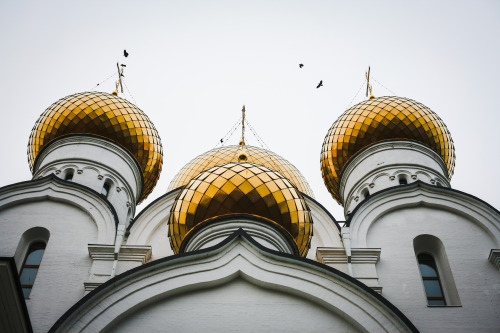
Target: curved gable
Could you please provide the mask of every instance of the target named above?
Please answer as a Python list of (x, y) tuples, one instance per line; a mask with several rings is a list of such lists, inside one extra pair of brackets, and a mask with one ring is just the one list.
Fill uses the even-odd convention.
[[(62, 180), (52, 175), (35, 180), (22, 182), (0, 188), (0, 212), (10, 209), (14, 207), (18, 208), (26, 204), (47, 201), (52, 201), (68, 205), (82, 211), (91, 218), (97, 228), (97, 242), (102, 243), (113, 243), (116, 231), (116, 225), (118, 221), (116, 213), (112, 205), (103, 197), (93, 190), (82, 185)], [(60, 216), (61, 220), (67, 219), (69, 216)]]
[(496, 247), (500, 246), (500, 213), (494, 208), (483, 201), (469, 194), (459, 191), (447, 188), (429, 185), (422, 182), (416, 182), (411, 184), (390, 188), (379, 192), (371, 196), (357, 207), (350, 216), (346, 223), (350, 227), (351, 239), (353, 243), (352, 247), (367, 247), (367, 237), (370, 229), (374, 223), (387, 214), (401, 210), (421, 207), (425, 207), (462, 216), (463, 217), (483, 230), (492, 240), (496, 245)]
[[(315, 308), (321, 308), (322, 317), (325, 323), (339, 322), (346, 327), (353, 327), (360, 331), (378, 332), (385, 331), (394, 332), (417, 331), (408, 319), (389, 302), (359, 282), (336, 270), (313, 261), (268, 250), (258, 244), (240, 229), (222, 243), (209, 249), (164, 258), (125, 273), (107, 282), (86, 296), (72, 308), (52, 327), (51, 332), (74, 331), (92, 331), (111, 330), (123, 321), (146, 315), (153, 319), (148, 322), (148, 331), (160, 331), (166, 329), (167, 321), (155, 315), (159, 308), (181, 306), (191, 298), (212, 299), (211, 308), (202, 313), (190, 313), (188, 325), (194, 329), (206, 327), (203, 318), (224, 304), (210, 297), (214, 287), (230, 295), (235, 302), (235, 307), (225, 305), (224, 316), (236, 316), (241, 303), (253, 295), (236, 296), (233, 291), (244, 290), (253, 290), (262, 297), (257, 302), (274, 304), (266, 310), (273, 315), (262, 318), (242, 317), (273, 329), (282, 321), (276, 319), (280, 312), (290, 310), (290, 303), (283, 303), (278, 300), (291, 300), (299, 308), (312, 302)], [(302, 316), (296, 320), (307, 321), (312, 318)], [(303, 324), (314, 327), (314, 320)], [(264, 290), (273, 290), (269, 298)]]

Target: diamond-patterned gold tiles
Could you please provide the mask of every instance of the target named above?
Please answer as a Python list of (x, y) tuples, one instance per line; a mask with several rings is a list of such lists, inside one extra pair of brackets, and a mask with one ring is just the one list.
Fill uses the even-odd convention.
[(280, 156), (266, 149), (245, 145), (243, 149), (237, 145), (233, 145), (213, 149), (198, 156), (185, 165), (178, 173), (171, 182), (169, 186), (168, 191), (172, 190), (185, 185), (194, 177), (203, 171), (217, 165), (233, 162), (238, 162), (242, 152), (247, 156), (246, 162), (262, 165), (279, 172), (293, 183), (301, 192), (313, 197), (313, 193), (307, 182), (300, 172), (288, 161)]
[(324, 140), (321, 155), (321, 168), (324, 181), (332, 196), (341, 204), (338, 189), (339, 177), (343, 168), (352, 156), (364, 148), (374, 143), (386, 140), (395, 139), (412, 140), (424, 144), (441, 156), (447, 166), (448, 176), (451, 180), (454, 171), (455, 155), (453, 141), (447, 127), (437, 114), (422, 104), (410, 99), (399, 97), (379, 97), (361, 102), (347, 110), (333, 123)]
[(180, 191), (171, 209), (169, 220), (169, 234), (171, 246), (175, 253), (178, 253), (182, 242), (189, 233), (198, 225), (204, 221), (219, 216), (235, 214), (249, 214), (259, 216), (272, 221), (288, 232), (292, 237), (297, 245), (301, 256), (305, 256), (309, 248), (312, 235), (312, 218), (311, 213), (303, 197), (293, 184), (279, 173), (264, 166), (246, 162), (244, 163), (229, 163), (213, 167), (199, 174), (188, 183), (185, 188)]
[(142, 169), (144, 180), (144, 186), (141, 201), (149, 195), (155, 186), (161, 172), (163, 155), (161, 141), (156, 129), (146, 114), (133, 104), (122, 98), (111, 94), (100, 92), (85, 92), (68, 96), (59, 100), (46, 109), (39, 118), (33, 128), (30, 137), (28, 147), (28, 157), (30, 168), (33, 172), (33, 166), (36, 158), (41, 149), (57, 138), (67, 135), (76, 134), (90, 134), (106, 138), (120, 145), (133, 155)]

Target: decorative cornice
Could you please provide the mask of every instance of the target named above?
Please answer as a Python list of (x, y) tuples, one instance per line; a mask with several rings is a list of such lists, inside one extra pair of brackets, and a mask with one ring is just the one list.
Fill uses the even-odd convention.
[[(346, 204), (343, 192), (347, 181), (352, 173), (361, 161), (376, 153), (396, 149), (402, 149), (414, 151), (426, 155), (440, 165), (446, 184), (450, 184), (447, 179), (448, 173), (446, 165), (441, 157), (435, 152), (429, 148), (415, 141), (393, 140), (386, 141), (378, 142), (365, 148), (353, 156), (346, 164), (342, 170), (339, 179), (339, 195), (343, 203)], [(396, 164), (400, 169), (402, 166), (429, 171), (433, 174), (437, 171), (433, 169), (422, 165), (411, 163), (392, 163), (368, 172), (366, 178), (372, 178), (378, 173), (392, 169)], [(360, 181), (352, 187), (354, 188), (359, 185)]]
[[(334, 264), (349, 263), (344, 247), (330, 247), (328, 248), (318, 248), (317, 251), (318, 260), (322, 263), (329, 265), (330, 264)], [(351, 248), (351, 264), (375, 264), (379, 261), (380, 257), (381, 249), (379, 248)]]
[[(97, 146), (117, 155), (123, 159), (130, 167), (134, 175), (138, 188), (136, 201), (142, 196), (142, 192), (144, 188), (144, 178), (140, 167), (136, 159), (126, 150), (119, 145), (105, 138), (99, 137), (92, 135), (73, 135), (73, 134), (58, 138), (42, 148), (35, 160), (33, 168), (33, 174), (35, 178), (40, 173), (39, 167), (43, 160), (51, 153), (58, 148), (78, 144), (87, 144)], [(106, 165), (97, 161), (93, 161), (94, 164), (107, 170), (110, 168)], [(83, 162), (89, 162), (85, 159), (73, 159), (76, 161)], [(45, 169), (55, 164), (53, 163), (48, 164), (42, 169)], [(124, 184), (128, 183), (122, 179), (121, 180)], [(133, 193), (131, 188), (129, 192)]]
[(341, 184), (345, 174), (349, 174), (355, 168), (359, 161), (364, 159), (370, 155), (374, 153), (382, 151), (395, 149), (400, 148), (416, 151), (424, 154), (437, 161), (440, 165), (443, 171), (444, 175), (448, 176), (448, 173), (446, 165), (441, 157), (435, 152), (431, 149), (424, 145), (418, 142), (409, 140), (399, 140), (396, 139), (392, 140), (387, 140), (375, 143), (363, 149), (354, 155), (346, 164), (342, 170), (339, 179), (341, 179)]
[[(120, 247), (120, 251), (118, 255), (118, 260), (123, 261), (137, 261), (144, 264), (150, 260), (152, 251), (151, 246), (141, 245), (124, 245)], [(88, 246), (89, 256), (94, 260), (114, 261), (114, 245), (89, 244)]]

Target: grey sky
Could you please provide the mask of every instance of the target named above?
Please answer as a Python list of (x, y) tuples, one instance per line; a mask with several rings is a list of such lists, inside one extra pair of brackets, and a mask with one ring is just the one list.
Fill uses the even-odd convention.
[[(40, 114), (56, 100), (73, 93), (86, 91), (116, 72), (116, 60), (126, 63), (125, 84), (130, 91), (121, 96), (136, 103), (153, 121), (161, 136), (164, 152), (164, 168), (157, 186), (146, 203), (165, 193), (170, 181), (180, 168), (195, 156), (214, 147), (240, 117), (241, 105), (246, 104), (248, 120), (272, 151), (286, 158), (298, 168), (309, 182), (318, 200), (331, 211), (338, 220), (343, 220), (342, 210), (326, 191), (321, 176), (319, 158), (323, 139), (332, 123), (346, 109), (364, 81), (364, 73), (368, 65), (372, 66), (374, 96), (397, 95), (414, 99), (433, 109), (446, 123), (454, 139), (457, 157), (452, 187), (477, 196), (500, 209), (498, 165), (500, 158), (498, 88), (500, 73), (500, 1), (165, 1), (91, 1), (79, 2), (61, 1), (27, 2), (0, 0), (0, 109), (3, 128), (0, 134), (1, 161), (0, 186), (30, 179), (26, 148), (31, 129)], [(113, 78), (100, 85), (98, 90), (112, 92)], [(351, 104), (365, 99), (363, 88)], [(237, 144), (240, 134), (239, 129), (228, 143)], [(246, 143), (259, 146), (258, 142), (249, 134)], [(121, 57), (124, 47), (131, 53), (127, 59)], [(318, 81), (323, 79), (324, 87), (316, 89)]]

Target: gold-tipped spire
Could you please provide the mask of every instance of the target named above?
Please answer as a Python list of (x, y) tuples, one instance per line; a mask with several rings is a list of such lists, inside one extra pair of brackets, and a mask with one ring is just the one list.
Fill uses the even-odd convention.
[(121, 77), (122, 79), (124, 68), (125, 67), (122, 63), (120, 70), (120, 65), (117, 61), (118, 76), (118, 80), (116, 83), (115, 91), (112, 92), (113, 95), (118, 96), (118, 89), (120, 86), (121, 90), (121, 93), (123, 93), (123, 87)]
[(245, 105), (243, 105), (242, 112), (242, 135), (241, 139), (239, 143), (240, 146), (244, 146), (245, 144), (244, 136), (245, 132)]
[(245, 105), (243, 105), (242, 112), (242, 135), (241, 139), (239, 143), (240, 149), (239, 147), (238, 160), (240, 162), (244, 162), (248, 160), (247, 151), (245, 145), (244, 135), (245, 133)]
[(370, 96), (369, 97), (369, 99), (374, 99), (375, 97), (372, 93), (372, 87), (370, 83), (370, 65), (368, 69), (368, 70), (365, 74), (367, 82), (366, 97)]

